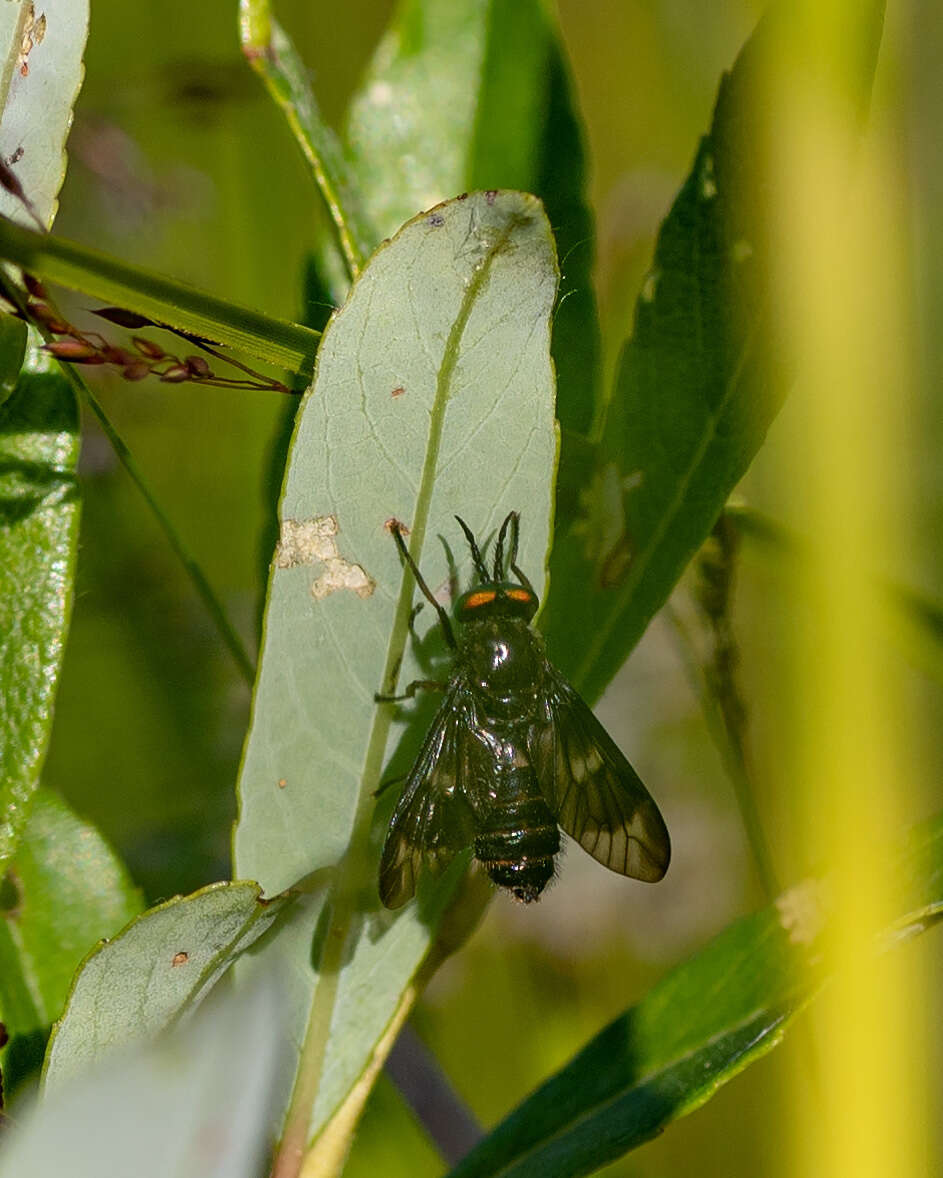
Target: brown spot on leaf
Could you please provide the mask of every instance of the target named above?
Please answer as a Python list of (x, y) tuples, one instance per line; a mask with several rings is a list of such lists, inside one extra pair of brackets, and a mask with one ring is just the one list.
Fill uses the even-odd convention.
[(171, 965), (175, 968), (188, 963), (189, 959), (189, 954), (184, 951), (178, 951), (173, 957)]
[(391, 395), (394, 398), (398, 397), (403, 395), (406, 391), (404, 386), (397, 386), (392, 390)]
[(37, 17), (32, 0), (27, 0), (24, 10), (25, 18), (18, 57), (18, 64), (20, 75), (26, 78), (29, 74), (29, 64), (28, 59), (34, 48), (42, 43), (45, 35), (47, 22), (45, 12)]

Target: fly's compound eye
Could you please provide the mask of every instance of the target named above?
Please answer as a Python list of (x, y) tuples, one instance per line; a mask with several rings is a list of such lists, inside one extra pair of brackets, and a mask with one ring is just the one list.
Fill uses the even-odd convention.
[(454, 613), (456, 620), (462, 623), (494, 617), (520, 617), (528, 621), (532, 618), (537, 609), (538, 601), (535, 595), (524, 587), (515, 583), (499, 583), (493, 585), (481, 586), (466, 593), (459, 598), (455, 606)]
[(513, 586), (505, 590), (504, 597), (512, 606), (515, 613), (529, 621), (533, 616), (538, 606), (538, 600), (532, 592), (522, 586)]

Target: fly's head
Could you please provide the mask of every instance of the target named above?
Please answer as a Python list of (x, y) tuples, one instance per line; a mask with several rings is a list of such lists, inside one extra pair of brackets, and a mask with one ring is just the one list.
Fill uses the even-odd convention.
[(486, 565), (474, 535), (462, 519), (455, 517), (466, 536), (479, 580), (479, 584), (460, 596), (454, 607), (454, 617), (459, 624), (514, 619), (529, 623), (536, 612), (539, 602), (536, 594), (523, 572), (517, 567), (518, 533), (519, 514), (511, 511), (502, 524), (496, 544), (492, 570)]

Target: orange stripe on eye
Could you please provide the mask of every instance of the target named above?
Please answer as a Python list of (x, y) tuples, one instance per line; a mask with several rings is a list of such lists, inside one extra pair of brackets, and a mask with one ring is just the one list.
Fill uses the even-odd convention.
[(473, 609), (483, 605), (491, 603), (495, 600), (496, 594), (494, 590), (483, 590), (470, 594), (466, 599), (464, 605), (464, 609)]
[(530, 603), (533, 599), (532, 594), (522, 587), (517, 589), (511, 589), (506, 592), (506, 596), (512, 600)]

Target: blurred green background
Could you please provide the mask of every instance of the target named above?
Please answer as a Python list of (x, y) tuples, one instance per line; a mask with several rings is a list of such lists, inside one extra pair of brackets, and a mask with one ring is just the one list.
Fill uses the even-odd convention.
[[(563, 879), (533, 911), (497, 899), (468, 947), (440, 971), (413, 1020), (478, 1119), (489, 1126), (608, 1020), (730, 920), (763, 902), (729, 784), (710, 740), (668, 624), (659, 618), (598, 710), (652, 789), (672, 830), (674, 862), (665, 883), (653, 889), (610, 876), (575, 851), (566, 857)], [(164, 0), (149, 6), (94, 0), (85, 87), (78, 105), (56, 232), (278, 316), (319, 323), (325, 308), (305, 305), (303, 272), (323, 214), (294, 140), (239, 54), (234, 0)], [(170, 548), (92, 421), (88, 420), (81, 467), (85, 504), (74, 616), (45, 778), (114, 842), (152, 902), (228, 875), (235, 778), (248, 714), (249, 695)], [(598, 234), (598, 289), (609, 358), (625, 335), (657, 230), (709, 121), (720, 72), (729, 67), (764, 5), (747, 0), (560, 0), (560, 22), (586, 124)], [(272, 394), (104, 380), (95, 387), (150, 482), (254, 652), (279, 480), (277, 449), (295, 404)], [(930, 596), (938, 595), (943, 526), (943, 419), (938, 392), (943, 375), (943, 156), (937, 125), (943, 102), (943, 23), (929, 5), (891, 6), (876, 89), (873, 117), (898, 148), (901, 193), (910, 219), (918, 386), (906, 389), (912, 505), (890, 567), (876, 554), (876, 566)], [(776, 1174), (786, 1088), (804, 1057), (791, 1041), (663, 1137), (605, 1171), (616, 1176)], [(744, 547), (736, 614), (761, 806), (781, 881), (792, 884), (812, 868), (797, 846), (781, 736), (764, 723), (764, 700), (784, 678), (777, 639), (796, 622), (783, 565), (760, 548)], [(324, 114), (336, 125), (392, 9), (386, 0), (284, 0), (278, 12), (307, 61)], [(385, 1077), (372, 1098), (351, 1158), (350, 1175), (434, 1175), (443, 1167)], [(777, 478), (802, 426), (788, 406), (743, 488), (748, 501), (781, 515)], [(941, 726), (940, 661), (901, 661), (916, 730), (931, 735)], [(940, 940), (930, 937), (906, 948), (916, 970), (940, 966)], [(927, 737), (924, 764), (900, 771), (924, 782), (940, 780), (941, 750)], [(926, 1022), (943, 1023), (938, 988)], [(919, 818), (939, 806), (929, 789)]]

